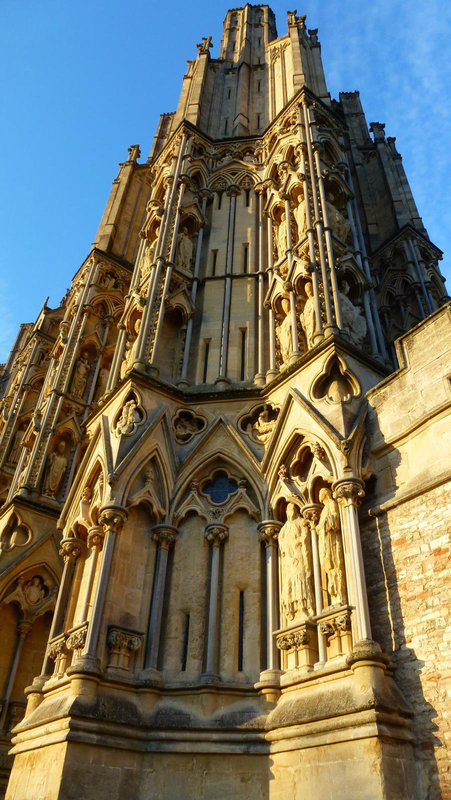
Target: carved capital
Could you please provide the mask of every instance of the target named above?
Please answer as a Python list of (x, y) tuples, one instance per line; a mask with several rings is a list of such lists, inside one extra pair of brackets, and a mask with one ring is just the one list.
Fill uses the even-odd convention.
[(206, 526), (205, 532), (205, 536), (206, 540), (214, 546), (219, 547), (228, 537), (228, 526), (224, 524), (217, 523), (213, 523)]
[(324, 636), (328, 637), (333, 635), (334, 631), (334, 625), (329, 622), (324, 622), (319, 625), (319, 627), (320, 633)]
[(120, 533), (127, 516), (125, 509), (119, 507), (112, 506), (108, 507), (104, 507), (101, 511), (99, 518), (99, 522), (103, 527), (105, 533), (109, 532)]
[(310, 504), (302, 507), (301, 511), (304, 518), (308, 520), (311, 526), (315, 527), (318, 523), (323, 505), (319, 504), (315, 503), (316, 504)]
[(120, 628), (112, 627), (109, 631), (107, 641), (108, 649), (112, 652), (117, 652), (123, 654), (130, 654), (138, 650), (141, 645), (142, 639), (142, 635)]
[(68, 651), (66, 645), (66, 641), (64, 637), (62, 637), (57, 640), (51, 643), (48, 650), (48, 656), (55, 662), (60, 656), (67, 655)]
[(260, 541), (264, 542), (266, 547), (271, 546), (276, 546), (279, 531), (282, 526), (281, 522), (274, 520), (263, 520), (258, 526)]
[(338, 502), (340, 506), (345, 507), (353, 506), (358, 507), (361, 503), (362, 499), (365, 495), (364, 488), (364, 484), (362, 480), (356, 478), (354, 479), (343, 479), (336, 482), (332, 485), (333, 496)]
[(100, 550), (102, 546), (104, 538), (104, 531), (101, 525), (97, 525), (99, 526), (94, 526), (88, 530), (87, 543), (88, 548), (96, 548)]
[(65, 562), (69, 561), (73, 564), (81, 554), (83, 546), (83, 541), (76, 537), (66, 537), (61, 540), (59, 553), (63, 558)]
[(85, 646), (87, 634), (87, 625), (74, 631), (69, 635), (65, 643), (66, 647), (68, 651), (78, 650), (82, 650)]
[(173, 546), (174, 546), (176, 541), (178, 532), (176, 527), (170, 525), (162, 524), (160, 525), (156, 525), (152, 530), (152, 539), (158, 544), (161, 549), (168, 550)]
[(334, 624), (335, 628), (339, 631), (351, 631), (351, 617), (350, 613), (345, 613), (338, 616), (334, 619)]

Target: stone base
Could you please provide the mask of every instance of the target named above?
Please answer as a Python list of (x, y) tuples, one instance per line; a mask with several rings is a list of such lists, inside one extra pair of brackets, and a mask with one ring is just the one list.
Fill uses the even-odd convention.
[(362, 642), (344, 665), (330, 666), (309, 675), (294, 669), (291, 682), (283, 681), (279, 691), (273, 686), (274, 702), (269, 704), (261, 685), (253, 692), (235, 693), (226, 705), (218, 687), (207, 688), (218, 702), (194, 704), (187, 694), (166, 696), (164, 686), (147, 701), (145, 691), (91, 680), (90, 692), (75, 675), (65, 689), (45, 691), (43, 702), (16, 727), (13, 741), (15, 760), (5, 800), (121, 800), (125, 795), (136, 800), (268, 800), (304, 800), (310, 797), (332, 800), (415, 800), (414, 763), (411, 745), (410, 714), (382, 658), (370, 642)]

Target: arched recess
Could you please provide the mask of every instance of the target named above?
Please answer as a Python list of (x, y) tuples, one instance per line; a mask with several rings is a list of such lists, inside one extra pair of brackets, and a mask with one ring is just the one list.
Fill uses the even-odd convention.
[(298, 428), (291, 433), (276, 459), (275, 465), (269, 478), (269, 488), (270, 502), (277, 519), (284, 521), (283, 513), (286, 502), (295, 502), (300, 508), (304, 505), (314, 502), (314, 483), (320, 478), (328, 485), (339, 478), (339, 464), (336, 457), (334, 446), (322, 435)]

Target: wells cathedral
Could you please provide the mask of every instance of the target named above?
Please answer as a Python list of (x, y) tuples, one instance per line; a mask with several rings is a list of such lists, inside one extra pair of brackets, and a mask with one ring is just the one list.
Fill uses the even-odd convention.
[(451, 798), (449, 699), (450, 594), (449, 589), (451, 336), (450, 307), (438, 263), (443, 254), (430, 240), (417, 209), (394, 139), (380, 122), (367, 123), (357, 90), (330, 97), (323, 70), (318, 32), (293, 10), (280, 37), (270, 7), (249, 4), (226, 13), (218, 59), (211, 57), (212, 37), (203, 38), (187, 68), (176, 112), (162, 114), (147, 161), (133, 144), (115, 179), (94, 244), (57, 308), (44, 304), (35, 322), (22, 324), (1, 377), (0, 460), (0, 777), (6, 800), (436, 800)]

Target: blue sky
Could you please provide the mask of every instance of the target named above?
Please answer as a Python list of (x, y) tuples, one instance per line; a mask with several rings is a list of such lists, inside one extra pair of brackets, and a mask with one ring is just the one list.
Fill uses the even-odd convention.
[[(234, 3), (198, 1), (157, 3), (152, 0), (43, 0), (0, 0), (0, 64), (3, 81), (0, 89), (2, 170), (0, 228), (0, 362), (6, 359), (20, 322), (33, 321), (48, 293), (51, 305), (57, 305), (89, 250), (120, 161), (125, 160), (129, 144), (140, 143), (143, 159), (148, 155), (160, 112), (175, 110), (187, 59), (196, 58), (196, 44), (202, 36), (213, 35), (213, 57), (217, 56), (225, 11)], [(298, 5), (298, 13), (307, 14), (307, 27), (318, 27), (329, 90), (335, 98), (339, 92), (359, 89), (368, 121), (386, 122), (386, 134), (395, 136), (418, 207), (432, 240), (446, 253), (441, 269), (451, 279), (451, 183), (449, 179), (451, 157), (450, 66), (451, 5), (438, 0), (420, 4), (417, 0), (376, 0), (370, 4), (361, 0), (306, 0)], [(279, 36), (286, 32), (286, 5), (274, 1)]]

